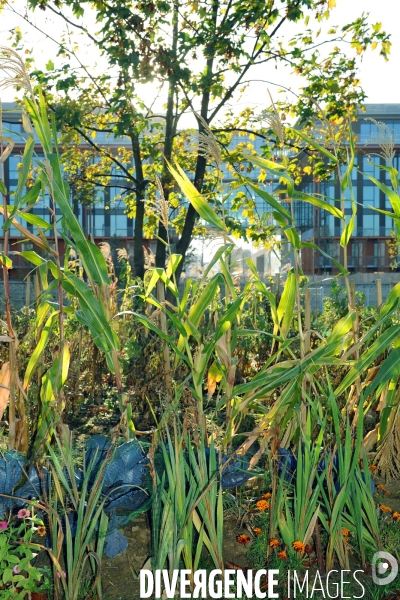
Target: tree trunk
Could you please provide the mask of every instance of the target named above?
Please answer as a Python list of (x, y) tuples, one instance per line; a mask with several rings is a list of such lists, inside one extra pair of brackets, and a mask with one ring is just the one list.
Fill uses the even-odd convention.
[[(164, 157), (163, 172), (161, 181), (165, 199), (167, 202), (169, 195), (169, 185), (172, 179), (166, 161), (171, 162), (173, 141), (176, 131), (176, 125), (174, 111), (175, 106), (174, 99), (177, 84), (173, 73), (169, 79), (168, 97), (167, 104), (165, 132), (164, 145), (163, 153)], [(168, 239), (167, 231), (163, 223), (159, 221), (158, 236), (160, 238), (157, 242), (156, 257), (156, 267), (161, 268), (165, 268), (167, 247), (165, 243)], [(171, 60), (177, 64), (176, 52), (177, 53), (178, 34), (179, 2), (175, 1), (173, 11), (173, 31), (171, 51)]]
[[(215, 51), (215, 35), (219, 6), (219, 0), (213, 0), (212, 7), (214, 34), (210, 38), (210, 42), (208, 48), (208, 56), (206, 66), (206, 75), (207, 83), (204, 89), (202, 96), (200, 115), (204, 121), (208, 123), (208, 117), (211, 94), (211, 90), (213, 75), (213, 70)], [(198, 216), (191, 203), (190, 203), (186, 216), (184, 225), (181, 236), (176, 246), (176, 253), (182, 255), (182, 259), (176, 272), (176, 278), (178, 282), (180, 278), (184, 264), (187, 251), (191, 242), (195, 223)], [(197, 159), (194, 183), (197, 190), (201, 192), (206, 171), (207, 163), (206, 158), (198, 153)], [(199, 134), (205, 131), (204, 126), (200, 120), (198, 121), (199, 129)]]
[(133, 260), (134, 266), (134, 275), (143, 279), (145, 271), (145, 265), (143, 243), (143, 229), (145, 210), (145, 183), (143, 173), (143, 168), (140, 147), (140, 143), (138, 133), (131, 134), (132, 147), (135, 165), (136, 183), (136, 208), (135, 215), (134, 238), (134, 256)]

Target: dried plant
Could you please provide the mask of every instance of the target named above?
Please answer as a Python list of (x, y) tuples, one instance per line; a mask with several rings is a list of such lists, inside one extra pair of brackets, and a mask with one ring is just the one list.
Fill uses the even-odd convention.
[(283, 144), (285, 136), (284, 129), (279, 113), (273, 100), (269, 90), (268, 89), (268, 93), (271, 101), (271, 107), (261, 113), (262, 118), (267, 122), (269, 126), (274, 132), (278, 138), (281, 144)]
[(0, 89), (15, 88), (23, 88), (28, 94), (33, 94), (30, 78), (24, 62), (18, 53), (8, 47), (0, 46), (0, 71), (2, 71), (6, 74), (0, 80)]
[(151, 268), (155, 266), (155, 255), (150, 249), (143, 246), (144, 255), (145, 259), (145, 268), (146, 270)]
[(126, 248), (117, 248), (116, 252), (117, 256), (117, 260), (119, 263), (125, 260), (129, 260), (130, 257), (128, 252), (127, 252)]
[(322, 135), (324, 141), (322, 145), (328, 147), (332, 150), (339, 149), (344, 138), (338, 136), (339, 127), (334, 125), (326, 116), (324, 109), (320, 105), (314, 98), (307, 96), (308, 99), (314, 104), (318, 111), (318, 116), (314, 119), (315, 127), (310, 133), (310, 137), (321, 142), (320, 138)]
[(386, 481), (393, 479), (398, 479), (400, 474), (400, 454), (399, 450), (400, 446), (400, 410), (398, 409), (389, 430), (379, 449), (374, 461), (374, 463)]
[(215, 163), (220, 173), (222, 172), (222, 159), (219, 145), (209, 126), (202, 116), (195, 112), (194, 114), (203, 127), (204, 131), (195, 133), (194, 137), (197, 142), (197, 151), (199, 155), (204, 157), (210, 163)]
[(99, 245), (100, 250), (106, 261), (108, 261), (112, 258), (111, 247), (109, 243), (107, 242), (101, 242)]
[(155, 181), (159, 196), (155, 195), (154, 198), (148, 200), (148, 204), (154, 211), (158, 218), (161, 222), (168, 233), (169, 225), (169, 215), (170, 205), (165, 196), (161, 181), (157, 175), (155, 177)]
[(369, 117), (364, 120), (373, 122), (377, 126), (377, 131), (372, 134), (370, 139), (365, 144), (375, 144), (380, 147), (383, 157), (389, 165), (393, 165), (393, 159), (396, 153), (395, 148), (396, 141), (397, 137), (396, 132), (392, 130), (383, 122), (377, 121), (373, 117)]
[[(13, 149), (14, 145), (14, 141), (9, 137), (1, 135), (3, 131), (2, 122), (2, 104), (0, 99), (0, 142), (1, 146), (0, 151), (0, 165), (5, 162), (10, 155)], [(3, 142), (7, 143), (6, 149), (3, 149)]]

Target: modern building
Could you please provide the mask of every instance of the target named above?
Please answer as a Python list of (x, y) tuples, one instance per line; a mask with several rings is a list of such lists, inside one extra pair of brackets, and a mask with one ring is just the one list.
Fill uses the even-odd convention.
[[(393, 161), (395, 168), (399, 171), (400, 143), (400, 104), (365, 104), (365, 112), (359, 112), (359, 118), (353, 125), (356, 141), (357, 155), (352, 175), (352, 183), (357, 204), (357, 212), (354, 232), (348, 246), (348, 270), (353, 273), (389, 272), (393, 270), (393, 258), (389, 257), (389, 243), (394, 226), (393, 219), (372, 209), (377, 208), (385, 211), (393, 212), (387, 196), (366, 176), (371, 176), (390, 187), (389, 173), (379, 166), (386, 166), (385, 159), (381, 156), (382, 150), (378, 143), (379, 131), (377, 126), (370, 118), (385, 125), (393, 138), (395, 155)], [(325, 211), (303, 202), (297, 201), (293, 207), (297, 225), (301, 232), (303, 240), (312, 241), (328, 255), (343, 264), (343, 248), (340, 247), (341, 223), (340, 219)], [(301, 251), (303, 272), (308, 275), (336, 274), (338, 271), (332, 260), (314, 250), (306, 248)], [(301, 187), (302, 191), (314, 194), (321, 194), (327, 198), (334, 199), (340, 198), (340, 185), (337, 177), (333, 176), (329, 181), (316, 182), (311, 179), (305, 180)], [(348, 197), (345, 203), (345, 212), (348, 220), (352, 212), (351, 203)]]
[[(353, 172), (352, 181), (358, 209), (355, 230), (348, 248), (348, 267), (351, 272), (390, 272), (392, 260), (389, 255), (388, 244), (394, 225), (390, 217), (372, 210), (371, 206), (391, 212), (390, 203), (384, 194), (364, 175), (368, 174), (388, 184), (388, 175), (386, 171), (370, 163), (385, 166), (384, 159), (379, 156), (381, 150), (376, 141), (377, 128), (373, 122), (366, 120), (369, 116), (385, 124), (393, 132), (396, 153), (394, 164), (399, 169), (400, 143), (400, 104), (366, 104), (366, 112), (360, 112), (358, 121), (354, 125), (354, 131), (357, 137), (357, 158)], [(119, 197), (119, 190), (114, 179), (110, 181), (110, 187), (98, 189), (96, 203), (86, 206), (72, 198), (74, 210), (86, 234), (92, 236), (95, 242), (109, 242), (111, 246), (124, 247), (132, 258), (133, 251), (134, 220), (127, 216), (124, 202)], [(312, 241), (331, 257), (343, 263), (343, 250), (340, 246), (341, 225), (340, 220), (329, 213), (305, 202), (295, 201), (293, 206), (296, 223), (303, 240)], [(20, 110), (13, 104), (3, 104), (3, 127), (16, 142), (12, 154), (4, 164), (6, 188), (11, 192), (16, 189), (19, 165), (24, 147), (24, 133), (22, 128)], [(287, 269), (290, 264), (290, 254), (287, 248), (282, 248), (282, 262), (278, 260), (277, 253), (260, 247), (250, 247), (250, 255), (253, 259), (261, 276), (273, 275), (278, 271)], [(308, 275), (337, 274), (337, 269), (331, 259), (309, 248), (301, 250), (302, 271)], [(329, 181), (317, 182), (311, 178), (305, 179), (301, 187), (302, 191), (322, 195), (333, 200), (340, 197), (340, 184), (333, 176)], [(268, 204), (252, 190), (245, 190), (253, 196), (253, 211), (264, 216), (264, 223), (272, 223), (272, 211)], [(98, 132), (96, 142), (109, 148), (111, 152), (121, 146), (129, 146), (130, 139), (107, 137), (105, 133)], [(226, 198), (225, 211), (245, 225), (250, 215), (234, 206), (234, 194)], [(23, 261), (16, 258), (10, 277), (23, 280), (30, 268)], [(49, 198), (45, 198), (33, 208), (32, 212), (50, 222)], [(13, 250), (21, 250), (21, 235), (15, 227), (10, 228), (10, 244)], [(270, 193), (279, 189), (279, 180), (273, 177), (268, 180), (267, 189)], [(236, 147), (240, 142), (245, 144), (251, 140), (238, 134), (232, 138), (231, 147)], [(251, 141), (257, 151), (261, 151), (265, 141), (258, 137)], [(223, 175), (225, 183), (228, 187), (232, 180), (232, 174), (225, 168)], [(146, 240), (147, 248), (154, 252), (157, 240)], [(345, 213), (351, 215), (351, 200), (346, 200)], [(250, 175), (256, 182), (260, 170), (254, 170)], [(53, 229), (49, 229), (46, 234), (52, 244)], [(35, 149), (40, 159), (40, 145)], [(34, 225), (27, 224), (28, 229), (34, 230)], [(4, 220), (0, 216), (0, 226)]]
[[(96, 203), (89, 205), (79, 204), (72, 196), (73, 209), (86, 235), (92, 237), (96, 243), (107, 242), (112, 246), (124, 247), (129, 255), (133, 257), (133, 233), (134, 219), (127, 217), (125, 203), (119, 198), (120, 191), (116, 184), (116, 180), (111, 179), (109, 187), (96, 189)], [(22, 159), (26, 136), (22, 126), (21, 117), (21, 110), (13, 103), (2, 103), (2, 123), (4, 135), (11, 137), (15, 143), (11, 156), (4, 162), (4, 176), (6, 188), (11, 194), (17, 187), (19, 165)], [(106, 137), (106, 133), (98, 132), (96, 136), (96, 143), (107, 147), (111, 153), (121, 146), (129, 146), (130, 142), (129, 138), (122, 138)], [(51, 219), (50, 208), (50, 199), (47, 195), (32, 208), (31, 213), (40, 217), (50, 223)], [(12, 279), (24, 279), (26, 275), (31, 269), (24, 260), (18, 257), (13, 257), (13, 268), (10, 273)], [(9, 242), (10, 248), (15, 251), (21, 251), (21, 234), (15, 226), (11, 226)], [(54, 233), (52, 227), (44, 232), (50, 244), (54, 244)], [(35, 155), (38, 159), (43, 158), (38, 138), (36, 138)], [(146, 240), (145, 244), (150, 250), (155, 251), (156, 240)], [(37, 227), (24, 221), (23, 225), (29, 230), (34, 231)], [(61, 237), (59, 241), (62, 256), (64, 243)], [(24, 242), (24, 250), (28, 249), (29, 244)], [(90, 146), (82, 144), (82, 149), (86, 149)], [(4, 221), (0, 215), (0, 228)], [(2, 241), (0, 236), (0, 247), (2, 250)], [(56, 215), (60, 215), (59, 208)]]

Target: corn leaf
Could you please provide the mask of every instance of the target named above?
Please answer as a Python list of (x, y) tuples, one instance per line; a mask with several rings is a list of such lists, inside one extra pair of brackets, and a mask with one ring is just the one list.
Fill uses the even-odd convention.
[(338, 159), (330, 152), (327, 149), (320, 145), (314, 140), (308, 137), (306, 134), (299, 130), (294, 128), (290, 128), (293, 132), (304, 140), (308, 145), (317, 150), (326, 157), (330, 160), (336, 164), (338, 163)]
[(180, 166), (176, 163), (176, 169), (170, 165), (167, 160), (168, 168), (184, 194), (198, 213), (202, 219), (214, 227), (221, 230), (225, 230), (224, 224), (220, 217), (215, 212), (189, 179), (186, 174)]
[(361, 357), (339, 385), (335, 391), (335, 395), (337, 396), (344, 392), (354, 381), (364, 373), (366, 368), (380, 356), (394, 341), (399, 335), (399, 330), (398, 326), (392, 326), (380, 335), (373, 343), (363, 354)]
[(35, 347), (27, 366), (25, 373), (23, 386), (25, 391), (29, 385), (30, 380), (33, 373), (37, 366), (42, 355), (44, 350), (47, 346), (50, 334), (53, 328), (56, 321), (56, 317), (58, 316), (58, 311), (55, 311), (50, 314), (44, 326), (39, 340)]
[(353, 214), (344, 229), (340, 239), (340, 245), (345, 248), (348, 244), (350, 240), (352, 234), (354, 230), (355, 223), (355, 219), (354, 214)]
[(324, 210), (341, 219), (344, 219), (344, 215), (340, 209), (317, 197), (311, 196), (307, 194), (296, 191), (293, 197), (293, 200), (300, 200), (304, 201)]
[(262, 198), (280, 215), (285, 219), (286, 219), (293, 223), (294, 221), (290, 213), (284, 208), (281, 205), (276, 199), (265, 190), (263, 190), (258, 186), (253, 183), (250, 179), (243, 178), (247, 185), (250, 187)]

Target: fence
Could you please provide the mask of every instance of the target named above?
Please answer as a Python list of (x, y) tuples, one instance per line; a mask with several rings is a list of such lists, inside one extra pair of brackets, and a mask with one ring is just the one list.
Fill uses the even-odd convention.
[[(356, 292), (362, 292), (365, 296), (365, 305), (377, 307), (385, 301), (389, 293), (395, 284), (394, 282), (384, 283), (379, 279), (374, 282), (362, 283), (357, 282), (355, 286)], [(309, 286), (310, 292), (310, 300), (312, 312), (322, 312), (324, 307), (323, 298), (331, 296), (331, 289), (330, 282), (328, 282), (324, 285), (316, 285), (312, 284)]]
[[(381, 278), (377, 277), (372, 281), (357, 281), (357, 278), (353, 279), (356, 292), (362, 292), (365, 296), (365, 305), (370, 306), (378, 306), (385, 301), (390, 291), (397, 283), (394, 276), (387, 277), (388, 274), (382, 274)], [(28, 304), (32, 306), (36, 295), (34, 287), (34, 278), (30, 277), (25, 281), (10, 281), (10, 285), (11, 305), (13, 309), (19, 310)], [(323, 298), (331, 295), (331, 279), (316, 281), (310, 281), (308, 288), (310, 291), (310, 304), (312, 313), (322, 312), (324, 307)], [(271, 290), (276, 292), (278, 285), (281, 292), (285, 281), (276, 276), (272, 285), (268, 282), (271, 287)], [(4, 310), (4, 289), (3, 282), (0, 280), (0, 311)], [(56, 300), (56, 292), (54, 292), (54, 297)]]

